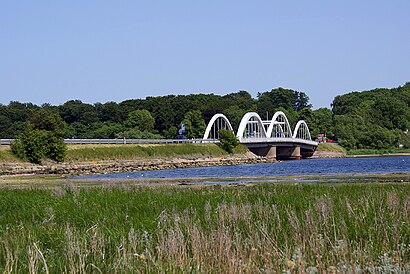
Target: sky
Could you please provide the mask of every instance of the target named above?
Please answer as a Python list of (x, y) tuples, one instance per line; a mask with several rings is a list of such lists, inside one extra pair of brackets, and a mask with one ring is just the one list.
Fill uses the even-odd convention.
[(380, 87), (393, 88), (410, 81), (410, 0), (345, 0), (341, 1), (303, 0), (265, 0), (243, 1), (219, 0), (195, 1), (191, 0), (111, 1), (100, 0), (34, 1), (0, 1), (0, 104), (7, 104), (11, 101), (30, 102), (40, 105), (44, 103), (59, 105), (74, 99), (89, 103), (116, 101), (174, 94), (211, 93), (222, 95), (243, 90), (247, 91), (256, 98), (257, 93), (280, 87), (306, 92), (314, 108), (329, 107), (335, 96), (349, 92), (367, 90)]

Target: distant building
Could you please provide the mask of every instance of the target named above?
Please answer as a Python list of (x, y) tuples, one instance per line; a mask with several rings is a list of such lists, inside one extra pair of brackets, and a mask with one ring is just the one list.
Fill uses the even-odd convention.
[(326, 134), (318, 134), (316, 137), (315, 141), (319, 143), (326, 143), (327, 141)]

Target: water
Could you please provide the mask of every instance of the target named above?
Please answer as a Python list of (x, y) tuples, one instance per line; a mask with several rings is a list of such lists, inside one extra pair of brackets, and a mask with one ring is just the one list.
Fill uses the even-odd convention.
[(76, 178), (80, 178), (84, 179), (89, 178), (212, 178), (247, 177), (305, 175), (323, 175), (346, 174), (376, 174), (399, 173), (410, 173), (410, 156), (399, 156), (395, 157), (378, 157), (356, 158), (335, 158), (296, 160), (271, 163), (230, 166), (199, 167), (197, 168), (184, 168), (165, 170), (142, 171), (134, 172), (103, 174), (77, 176)]

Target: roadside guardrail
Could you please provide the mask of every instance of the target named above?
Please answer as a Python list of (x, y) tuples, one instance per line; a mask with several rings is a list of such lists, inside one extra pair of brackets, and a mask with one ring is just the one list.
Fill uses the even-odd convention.
[[(65, 144), (166, 144), (187, 143), (215, 143), (220, 141), (216, 139), (64, 139)], [(14, 139), (0, 139), (0, 145), (9, 145), (16, 140)]]

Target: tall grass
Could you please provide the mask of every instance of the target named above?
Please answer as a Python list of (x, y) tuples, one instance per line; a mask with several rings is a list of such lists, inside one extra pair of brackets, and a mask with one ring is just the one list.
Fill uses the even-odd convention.
[(0, 190), (0, 271), (7, 273), (67, 272), (74, 273), (96, 272), (101, 273), (134, 272), (203, 272), (207, 273), (224, 272), (301, 272), (356, 273), (360, 271), (399, 273), (410, 271), (410, 186), (407, 182), (386, 184), (300, 185), (256, 185), (244, 187), (154, 187), (137, 187), (123, 184), (87, 189), (73, 186), (48, 190)]

